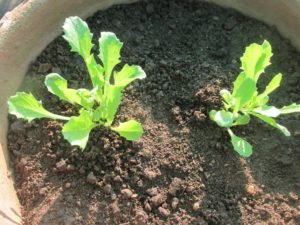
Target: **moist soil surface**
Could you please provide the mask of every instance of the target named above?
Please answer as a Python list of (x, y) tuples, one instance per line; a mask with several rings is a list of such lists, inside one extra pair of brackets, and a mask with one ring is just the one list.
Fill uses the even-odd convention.
[[(147, 74), (147, 79), (135, 82), (126, 89), (115, 123), (132, 118), (142, 122), (145, 133), (138, 142), (129, 142), (109, 130), (98, 128), (92, 131), (86, 150), (82, 153), (78, 147), (70, 146), (61, 133), (63, 122), (44, 119), (37, 120), (27, 123), (10, 116), (10, 126), (8, 134), (8, 145), (15, 170), (16, 186), (23, 210), (24, 224), (32, 225), (39, 224), (55, 225), (64, 224), (204, 224), (300, 224), (300, 147), (300, 124), (299, 115), (290, 115), (279, 118), (279, 122), (289, 128), (293, 136), (287, 138), (277, 131), (254, 119), (248, 126), (233, 129), (235, 133), (252, 143), (254, 150), (253, 156), (245, 160), (232, 150), (227, 132), (209, 120), (208, 112), (221, 106), (219, 91), (224, 88), (230, 89), (235, 78), (240, 70), (240, 58), (246, 46), (254, 42), (261, 43), (265, 38), (271, 42), (274, 54), (271, 65), (261, 79), (259, 83), (261, 90), (277, 72), (284, 73), (282, 85), (271, 97), (271, 103), (279, 107), (295, 102), (300, 102), (300, 55), (275, 29), (231, 10), (221, 8), (204, 2), (179, 1), (154, 1), (115, 6), (105, 11), (100, 11), (87, 20), (97, 42), (101, 31), (112, 31), (123, 41), (122, 62), (142, 66)], [(64, 102), (47, 92), (43, 84), (44, 77), (51, 71), (62, 74), (73, 88), (90, 87), (89, 77), (83, 61), (79, 56), (70, 52), (69, 45), (59, 36), (43, 52), (32, 64), (21, 90), (31, 91), (44, 105), (48, 110), (64, 115), (77, 115), (78, 109)]]

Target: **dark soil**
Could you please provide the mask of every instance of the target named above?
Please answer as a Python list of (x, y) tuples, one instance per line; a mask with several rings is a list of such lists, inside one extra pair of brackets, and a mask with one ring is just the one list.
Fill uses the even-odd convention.
[[(239, 58), (248, 44), (255, 42), (261, 43), (266, 38), (273, 46), (274, 55), (271, 66), (261, 80), (262, 88), (276, 72), (284, 73), (282, 85), (272, 97), (272, 103), (278, 106), (300, 101), (300, 56), (287, 40), (283, 39), (275, 29), (255, 20), (247, 18), (233, 11), (202, 2), (184, 1), (161, 1), (157, 0), (113, 7), (103, 12), (99, 12), (87, 20), (97, 41), (101, 31), (113, 31), (124, 43), (122, 62), (141, 65), (147, 73), (147, 79), (136, 82), (127, 89), (116, 121), (134, 118), (142, 123), (145, 131), (140, 141), (134, 143), (126, 141), (110, 131), (95, 128), (84, 153), (68, 144), (61, 135), (62, 121), (36, 120), (29, 124), (10, 116), (8, 144), (16, 174), (16, 186), (23, 209), (24, 225), (44, 224), (184, 224), (300, 224), (300, 147), (300, 125), (299, 114), (282, 117), (279, 121), (289, 128), (293, 136), (287, 139), (277, 131), (255, 120), (248, 126), (233, 130), (253, 144), (254, 154), (250, 159), (242, 159), (232, 150), (227, 133), (208, 119), (208, 112), (221, 104), (218, 94), (221, 88), (230, 88), (240, 69)], [(60, 73), (69, 80), (72, 87), (89, 87), (89, 79), (84, 63), (80, 57), (70, 52), (67, 43), (60, 37), (49, 45), (32, 65), (24, 82), (23, 90), (31, 90), (44, 104), (47, 109), (61, 114), (76, 115), (75, 109), (48, 93), (43, 85), (43, 81), (48, 72), (54, 71)]]

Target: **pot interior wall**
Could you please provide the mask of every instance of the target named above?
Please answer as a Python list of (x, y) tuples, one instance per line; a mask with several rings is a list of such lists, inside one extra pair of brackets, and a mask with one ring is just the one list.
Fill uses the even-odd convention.
[[(20, 208), (13, 185), (12, 173), (9, 164), (8, 155), (6, 149), (7, 111), (6, 102), (7, 98), (15, 92), (21, 83), (30, 63), (51, 41), (61, 33), (61, 26), (65, 18), (71, 15), (78, 15), (85, 18), (93, 14), (95, 11), (107, 8), (114, 4), (135, 2), (131, 0), (101, 0), (71, 1), (61, 1), (43, 0), (41, 5), (41, 0), (29, 0), (25, 4), (21, 4), (16, 8), (5, 18), (0, 21), (0, 79), (1, 87), (0, 108), (1, 112), (0, 124), (1, 128), (0, 137), (0, 197), (1, 201), (0, 206), (0, 224), (20, 224), (21, 219), (20, 214)], [(286, 37), (290, 38), (294, 45), (300, 48), (300, 0), (285, 1), (275, 0), (269, 0), (265, 1), (253, 0), (240, 1), (236, 0), (210, 0), (211, 2), (236, 9), (247, 15), (254, 17), (271, 25), (276, 25), (280, 32)], [(47, 20), (43, 19), (47, 16)]]
[(1, 0), (0, 3), (0, 19), (4, 14), (5, 16), (5, 13), (11, 10), (16, 6), (22, 2), (22, 0)]

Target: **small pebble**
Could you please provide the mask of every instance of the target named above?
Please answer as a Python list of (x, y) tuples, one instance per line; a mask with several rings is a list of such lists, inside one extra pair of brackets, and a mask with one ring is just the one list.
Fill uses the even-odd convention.
[(112, 186), (110, 184), (106, 184), (104, 187), (104, 191), (106, 194), (110, 194), (112, 190)]
[(290, 192), (289, 195), (290, 200), (295, 201), (295, 202), (299, 200), (299, 198), (297, 194), (293, 192)]
[(170, 210), (166, 209), (162, 207), (159, 207), (158, 210), (161, 215), (165, 217), (168, 217), (170, 214)]
[(184, 190), (188, 193), (190, 193), (194, 191), (195, 189), (195, 187), (191, 185), (190, 185)]
[(154, 171), (147, 169), (145, 169), (144, 172), (144, 176), (150, 180), (154, 180), (156, 178), (161, 175), (161, 173), (159, 169), (156, 170), (158, 171)]
[(40, 73), (44, 73), (48, 72), (52, 69), (52, 65), (49, 63), (42, 63), (39, 65), (38, 72)]
[(168, 208), (168, 204), (167, 203), (163, 203), (162, 206), (163, 208), (167, 209)]
[(149, 158), (148, 159), (152, 157), (152, 154), (150, 150), (147, 150), (145, 149), (141, 151), (140, 150), (139, 155), (145, 158)]
[(135, 219), (139, 225), (145, 225), (147, 224), (148, 216), (146, 212), (142, 210), (138, 210), (136, 213)]
[(173, 210), (174, 210), (178, 207), (179, 201), (179, 199), (175, 197), (175, 198), (172, 199), (172, 201), (171, 205)]
[(137, 182), (137, 186), (139, 187), (143, 187), (143, 182), (144, 181), (140, 180), (138, 181)]
[(95, 184), (97, 182), (97, 178), (95, 176), (93, 172), (90, 172), (87, 177), (86, 181), (91, 184)]
[(122, 179), (118, 174), (115, 178), (114, 176), (114, 181), (120, 183), (124, 182), (123, 181)]
[(168, 193), (171, 195), (175, 196), (177, 191), (179, 191), (182, 187), (183, 181), (179, 178), (175, 177), (175, 179), (174, 177), (170, 185), (169, 186)]
[(67, 169), (67, 164), (65, 160), (63, 159), (60, 160), (60, 161), (56, 163), (56, 167), (57, 171), (62, 172), (66, 171)]
[(122, 195), (126, 198), (131, 198), (133, 194), (131, 190), (129, 189), (125, 189), (121, 190)]
[(47, 192), (47, 188), (46, 187), (42, 187), (44, 188), (39, 189), (39, 193), (41, 196), (45, 196)]
[(111, 193), (111, 200), (113, 200), (113, 201), (117, 199), (117, 197), (116, 193), (112, 192), (114, 193)]
[(162, 194), (158, 194), (158, 195), (152, 197), (151, 200), (152, 205), (156, 207), (163, 204), (165, 201), (165, 199), (163, 195)]
[(66, 169), (68, 170), (66, 171), (70, 171), (70, 172), (75, 170), (75, 167), (73, 165), (69, 164), (68, 164)]
[(77, 202), (76, 200), (76, 204), (78, 207), (82, 207), (80, 206), (82, 205), (80, 200), (78, 200)]
[(67, 189), (71, 187), (73, 185), (69, 182), (68, 181), (65, 185), (65, 189), (66, 187)]
[(158, 190), (155, 186), (154, 188), (150, 188), (146, 190), (146, 193), (151, 196), (153, 197), (154, 196), (158, 194)]
[(195, 202), (193, 205), (193, 209), (194, 211), (198, 211), (200, 208), (200, 202)]
[(247, 194), (251, 196), (255, 196), (257, 193), (257, 189), (255, 185), (253, 184), (247, 184), (245, 190)]
[(133, 194), (131, 197), (132, 199), (136, 199), (138, 196), (138, 194)]
[(28, 165), (26, 164), (28, 163), (26, 158), (21, 158), (20, 163), (21, 167), (22, 166)]
[(151, 212), (152, 208), (149, 203), (145, 203), (145, 209), (149, 212)]
[(23, 133), (25, 132), (25, 128), (22, 121), (21, 120), (17, 120), (13, 122), (10, 126), (10, 127), (12, 131), (17, 133), (18, 132)]
[(115, 203), (114, 203), (110, 205), (110, 210), (111, 208), (112, 214), (114, 214), (115, 215), (120, 213), (121, 210), (120, 210), (119, 206)]

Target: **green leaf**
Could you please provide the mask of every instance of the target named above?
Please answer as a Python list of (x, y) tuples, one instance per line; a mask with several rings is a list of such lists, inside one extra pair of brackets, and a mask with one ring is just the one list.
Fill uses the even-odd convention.
[(255, 108), (254, 110), (253, 108), (253, 111), (262, 115), (269, 117), (278, 117), (281, 113), (279, 109), (273, 106), (263, 105), (263, 106)]
[(107, 108), (107, 124), (110, 125), (111, 125), (114, 119), (116, 113), (121, 102), (122, 97), (122, 93), (120, 89), (120, 88), (117, 87), (112, 85), (112, 86), (109, 87), (105, 101), (105, 104)]
[(87, 109), (91, 109), (93, 108), (95, 99), (94, 94), (93, 92), (86, 89), (80, 89), (76, 90), (76, 93), (79, 97), (80, 102), (77, 103)]
[(245, 73), (243, 72), (241, 72), (237, 77), (233, 84), (234, 84), (233, 93), (232, 91), (232, 96), (235, 96), (236, 95), (238, 90), (239, 90), (239, 88), (245, 80), (247, 78)]
[(93, 55), (91, 55), (85, 59), (85, 62), (91, 79), (93, 86), (94, 87), (98, 87), (98, 95), (101, 96), (102, 96), (102, 92), (100, 92), (101, 88), (103, 87), (104, 81), (104, 69), (101, 65), (97, 64)]
[(112, 71), (116, 65), (120, 62), (120, 51), (123, 45), (123, 43), (118, 39), (114, 33), (108, 32), (101, 32), (101, 36), (99, 40), (100, 52), (99, 57), (101, 60), (103, 64), (105, 72), (105, 82), (109, 82)]
[(228, 130), (229, 134), (231, 138), (231, 142), (233, 146), (235, 151), (239, 153), (240, 156), (245, 157), (249, 157), (251, 156), (253, 151), (252, 150), (252, 145), (250, 144), (245, 140), (237, 136), (229, 129)]
[(90, 56), (91, 50), (93, 46), (92, 41), (92, 35), (86, 22), (85, 22), (78, 17), (74, 16), (76, 17), (70, 17), (66, 19), (64, 24), (63, 27), (64, 33), (63, 38), (68, 42), (71, 47), (71, 51), (75, 52), (79, 54), (85, 59)]
[(256, 106), (261, 106), (265, 105), (268, 101), (269, 99), (268, 95), (278, 88), (280, 85), (282, 77), (282, 74), (280, 73), (273, 77), (273, 78), (267, 86), (264, 92), (256, 97), (255, 102)]
[(74, 116), (65, 124), (62, 130), (63, 135), (66, 140), (72, 145), (77, 145), (83, 150), (86, 146), (87, 142), (89, 138), (90, 131), (95, 127), (98, 126), (92, 121), (92, 117), (91, 113), (85, 110), (81, 110), (80, 114), (78, 117)]
[(262, 45), (261, 45), (254, 43), (247, 47), (244, 54), (241, 59), (242, 65), (241, 69), (242, 68), (245, 72), (247, 77), (251, 78), (256, 82), (258, 79), (261, 73), (263, 73), (265, 69), (269, 64), (270, 66), (270, 60), (272, 56), (272, 51), (270, 43), (268, 41), (264, 41)]
[(85, 61), (92, 83), (94, 87), (99, 87), (98, 92), (98, 98), (102, 97), (101, 88), (104, 82), (104, 70), (102, 66), (96, 63), (94, 56), (90, 53), (93, 46), (92, 41), (92, 34), (89, 29), (88, 25), (78, 17), (70, 17), (66, 19), (63, 27), (64, 29), (64, 38), (70, 45), (72, 51), (77, 53), (83, 57)]
[(220, 92), (221, 97), (223, 98), (228, 105), (232, 105), (234, 100), (231, 94), (228, 90), (224, 89), (223, 88)]
[(251, 79), (250, 78), (246, 78), (240, 85), (237, 89), (233, 96), (236, 100), (234, 107), (234, 112), (238, 112), (242, 107), (252, 100), (255, 95), (256, 91), (256, 83)]
[(89, 91), (85, 89), (81, 89), (77, 90), (68, 88), (67, 85), (67, 80), (62, 77), (59, 74), (53, 73), (47, 75), (45, 80), (45, 84), (49, 92), (55, 95), (60, 99), (68, 102), (72, 104), (78, 104), (83, 106), (87, 108), (91, 108), (93, 105), (93, 101), (89, 99)]
[(127, 140), (134, 141), (139, 140), (143, 133), (143, 129), (141, 125), (141, 124), (134, 120), (129, 120), (129, 121), (122, 123), (120, 123), (118, 127), (112, 127), (111, 129), (116, 132), (120, 134), (120, 136), (121, 136), (127, 139)]
[(282, 79), (282, 74), (280, 73), (276, 75), (275, 75), (268, 85), (267, 86), (264, 92), (261, 94), (263, 97), (268, 95), (279, 87)]
[(285, 106), (280, 109), (280, 113), (283, 114), (287, 114), (291, 113), (300, 112), (300, 104), (292, 103), (294, 104), (288, 105), (290, 106)]
[(121, 102), (122, 94), (121, 90), (118, 86), (111, 85), (107, 87), (107, 91), (104, 99), (100, 106), (95, 110), (93, 117), (95, 121), (104, 120), (106, 120), (105, 123), (106, 126), (110, 126), (112, 123), (114, 119), (116, 113)]
[(115, 85), (121, 87), (122, 89), (126, 87), (128, 84), (137, 79), (143, 79), (147, 76), (146, 75), (142, 68), (139, 66), (134, 65), (130, 66), (128, 64), (124, 64), (126, 65), (121, 69), (121, 71), (115, 73), (114, 75), (114, 79)]
[(39, 118), (46, 118), (62, 120), (68, 120), (71, 118), (58, 115), (55, 114), (48, 111), (43, 107), (41, 102), (36, 99), (30, 92), (29, 94), (22, 92), (17, 92), (16, 95), (10, 97), (8, 101), (8, 109), (9, 113), (14, 115), (18, 117), (16, 118), (21, 118), (25, 119), (30, 122), (34, 119)]
[(72, 104), (77, 104), (75, 103), (80, 102), (79, 96), (77, 96), (76, 91), (75, 89), (68, 89), (67, 84), (67, 80), (62, 77), (58, 74), (54, 73), (50, 73), (52, 74), (48, 74), (45, 79), (45, 84), (49, 92), (55, 95), (60, 99), (68, 102)]
[(269, 96), (265, 96), (259, 95), (260, 96), (256, 96), (253, 101), (254, 107), (257, 107), (265, 105), (269, 100)]
[(233, 123), (234, 118), (232, 113), (224, 110), (219, 111), (212, 110), (209, 114), (210, 118), (214, 121), (221, 127), (231, 127)]
[(279, 130), (286, 136), (290, 136), (290, 132), (287, 129), (287, 128), (277, 123), (273, 118), (269, 117), (253, 112), (251, 112), (251, 114), (257, 117), (271, 126)]
[(215, 116), (217, 112), (216, 110), (212, 110), (209, 112), (209, 116), (212, 121), (215, 121)]
[(233, 123), (234, 126), (239, 125), (245, 125), (249, 123), (250, 121), (250, 116), (247, 114), (242, 114), (244, 115), (239, 114), (237, 118), (235, 120), (234, 125)]

